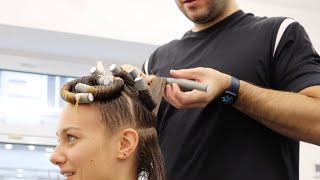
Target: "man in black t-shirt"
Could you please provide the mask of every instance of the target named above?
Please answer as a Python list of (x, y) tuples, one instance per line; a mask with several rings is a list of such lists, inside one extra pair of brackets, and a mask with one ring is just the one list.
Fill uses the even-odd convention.
[(313, 47), (304, 29), (299, 23), (287, 18), (274, 18), (258, 17), (241, 11), (234, 0), (175, 0), (178, 7), (194, 24), (193, 28), (189, 31), (179, 40), (175, 40), (158, 48), (144, 65), (145, 73), (163, 77), (173, 76), (177, 78), (192, 79), (208, 85), (207, 92), (196, 90), (183, 92), (177, 84), (167, 85), (165, 92), (166, 101), (162, 101), (158, 114), (158, 132), (160, 145), (165, 159), (166, 171), (168, 180), (299, 180), (299, 140), (320, 145), (320, 59)]

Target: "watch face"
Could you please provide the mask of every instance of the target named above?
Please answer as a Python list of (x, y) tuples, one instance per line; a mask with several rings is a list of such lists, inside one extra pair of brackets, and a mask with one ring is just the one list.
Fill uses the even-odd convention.
[(221, 96), (220, 101), (221, 103), (226, 104), (231, 104), (235, 101), (237, 96), (234, 94), (228, 91), (227, 91)]

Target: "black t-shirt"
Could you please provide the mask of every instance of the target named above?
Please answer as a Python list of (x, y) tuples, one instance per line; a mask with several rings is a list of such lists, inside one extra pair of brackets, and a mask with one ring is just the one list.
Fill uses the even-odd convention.
[[(299, 142), (283, 136), (260, 124), (253, 119), (229, 106), (223, 106), (215, 100), (203, 108), (178, 110), (166, 102), (162, 101), (158, 115), (158, 132), (160, 145), (165, 159), (166, 171), (168, 180), (299, 180)], [(212, 27), (199, 32), (188, 31), (180, 40), (175, 40), (158, 48), (151, 56), (148, 63), (149, 73), (168, 78), (170, 69), (177, 69), (199, 67), (209, 67), (262, 87), (279, 90), (297, 92), (311, 85), (320, 84), (320, 58), (313, 48), (309, 39), (304, 29), (299, 23), (295, 22), (289, 25), (284, 33), (274, 56), (273, 52), (276, 36), (280, 25), (285, 18), (274, 18), (258, 17), (251, 14), (247, 14), (240, 10)]]

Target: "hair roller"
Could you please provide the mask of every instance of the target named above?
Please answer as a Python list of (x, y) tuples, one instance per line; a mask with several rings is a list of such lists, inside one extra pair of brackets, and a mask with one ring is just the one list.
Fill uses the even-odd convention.
[(139, 74), (137, 69), (135, 68), (131, 68), (128, 72), (134, 80), (135, 79), (140, 76), (139, 75)]
[(91, 103), (94, 99), (94, 97), (92, 93), (77, 93), (76, 92), (75, 97), (76, 102), (79, 98), (79, 103)]
[(141, 77), (139, 77), (135, 79), (135, 85), (138, 91), (139, 91), (139, 95), (140, 99), (146, 106), (150, 111), (154, 109), (157, 105), (155, 101), (154, 101), (152, 96), (146, 86), (144, 79)]
[(115, 64), (112, 64), (109, 69), (114, 76), (122, 78), (123, 80), (129, 82), (131, 86), (132, 85), (133, 87), (133, 83), (134, 81), (130, 74), (126, 71), (120, 67)]
[(103, 71), (102, 73), (96, 66), (94, 66), (90, 69), (90, 73), (93, 75), (103, 75)]
[(99, 85), (88, 87), (87, 87), (89, 91), (88, 92), (92, 93), (95, 99), (98, 100), (108, 99), (109, 98), (114, 97), (121, 94), (121, 92), (124, 88), (125, 85), (123, 80), (121, 78), (117, 77), (115, 77), (112, 84), (106, 85)]
[(94, 87), (81, 83), (77, 83), (75, 87), (75, 89), (77, 92), (84, 93), (92, 93), (94, 91)]
[(113, 77), (109, 76), (101, 76), (101, 74), (97, 80), (97, 84), (102, 85), (108, 85), (113, 82)]
[(72, 87), (68, 84), (70, 83), (68, 83), (64, 85), (61, 90), (61, 96), (64, 100), (73, 104), (77, 103), (76, 102), (75, 93), (70, 92), (71, 88)]

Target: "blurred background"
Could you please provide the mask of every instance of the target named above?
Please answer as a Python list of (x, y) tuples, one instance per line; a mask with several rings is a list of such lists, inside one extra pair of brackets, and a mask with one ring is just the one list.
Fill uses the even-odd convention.
[[(49, 163), (49, 158), (57, 142), (55, 133), (59, 113), (63, 105), (59, 92), (62, 84), (77, 76), (88, 74), (89, 70), (97, 61), (101, 61), (107, 67), (114, 63), (119, 64), (129, 63), (140, 67), (153, 51), (160, 45), (179, 38), (193, 26), (180, 12), (172, 0), (141, 0), (137, 1), (127, 0), (116, 1), (106, 0), (0, 0), (0, 180), (16, 180), (20, 179), (31, 180), (64, 179), (59, 174), (59, 169)], [(236, 0), (243, 10), (259, 16), (282, 16), (291, 17), (298, 21), (305, 27), (316, 50), (320, 53), (320, 21), (319, 0), (257, 0), (253, 1), (245, 0)], [(320, 147), (305, 143), (301, 143), (300, 174), (300, 180), (320, 180)]]

